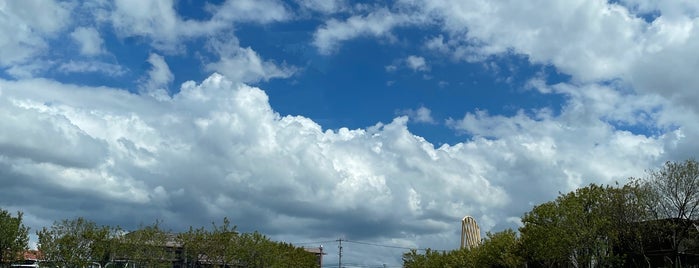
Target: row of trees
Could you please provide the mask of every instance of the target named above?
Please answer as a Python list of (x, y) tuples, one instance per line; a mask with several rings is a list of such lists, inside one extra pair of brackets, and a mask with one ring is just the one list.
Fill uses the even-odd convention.
[(555, 200), (538, 205), (524, 215), (521, 220), (523, 225), (519, 229), (519, 235), (513, 230), (487, 234), (480, 247), (443, 252), (427, 251), (423, 253), (413, 251), (403, 254), (404, 267), (626, 267), (681, 267), (699, 263), (699, 188), (699, 163), (693, 159), (682, 162), (667, 162), (661, 169), (649, 171), (645, 178), (631, 178), (625, 185), (603, 186), (593, 184), (558, 196)]
[[(141, 227), (134, 231), (128, 232), (119, 227), (101, 226), (82, 217), (55, 222), (49, 229), (45, 227), (37, 232), (39, 243), (38, 249), (45, 264), (58, 267), (89, 267), (95, 263), (103, 267), (122, 267), (129, 264), (141, 267), (197, 267), (201, 266), (212, 267), (317, 267), (317, 260), (314, 254), (307, 252), (302, 248), (285, 243), (272, 241), (267, 237), (257, 232), (249, 233), (239, 233), (226, 217), (220, 225), (213, 223), (210, 228), (191, 228), (186, 232), (176, 234), (163, 230), (160, 222)], [(4, 210), (0, 210), (0, 267), (13, 261), (21, 260), (23, 254), (28, 248), (28, 228), (22, 224), (22, 213), (13, 216)]]

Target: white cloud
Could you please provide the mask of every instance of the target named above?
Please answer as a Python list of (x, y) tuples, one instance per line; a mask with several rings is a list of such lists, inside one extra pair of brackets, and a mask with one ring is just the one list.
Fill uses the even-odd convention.
[(314, 33), (313, 44), (318, 49), (321, 54), (329, 54), (335, 52), (338, 48), (340, 42), (363, 36), (383, 37), (389, 36), (392, 28), (403, 25), (414, 24), (421, 20), (416, 17), (398, 13), (393, 13), (385, 8), (381, 8), (370, 13), (365, 16), (356, 15), (352, 16), (344, 21), (340, 21), (335, 19), (330, 19)]
[(204, 21), (184, 19), (178, 15), (172, 0), (156, 1), (124, 0), (116, 0), (112, 10), (105, 12), (109, 14), (108, 18), (120, 36), (139, 36), (149, 38), (153, 46), (159, 49), (170, 52), (179, 50), (182, 41), (192, 38), (206, 36), (215, 36), (226, 30), (231, 30), (235, 22), (246, 22), (269, 23), (288, 19), (290, 16), (283, 4), (273, 0), (256, 1), (246, 0), (229, 0), (219, 5), (208, 5), (208, 11), (212, 13), (211, 19)]
[(429, 67), (426, 62), (424, 58), (419, 56), (409, 55), (405, 60), (406, 63), (408, 67), (414, 71), (425, 71), (429, 70)]
[(96, 72), (105, 74), (109, 76), (115, 77), (123, 75), (128, 71), (125, 68), (119, 65), (106, 63), (97, 61), (78, 61), (70, 60), (70, 61), (62, 63), (57, 67), (59, 71), (67, 73), (94, 73)]
[(3, 1), (0, 5), (0, 66), (8, 66), (25, 63), (30, 60), (43, 53), (48, 47), (47, 38), (50, 38), (69, 23), (69, 15), (70, 7), (69, 3), (61, 3), (51, 0), (28, 0), (26, 1)]
[(326, 14), (330, 14), (339, 12), (347, 8), (347, 4), (345, 0), (295, 0), (303, 8)]
[(205, 24), (197, 21), (183, 21), (177, 14), (174, 9), (172, 0), (158, 1), (118, 0), (114, 2), (113, 10), (110, 15), (110, 20), (117, 33), (124, 36), (140, 36), (152, 38), (155, 46), (164, 49), (172, 49), (179, 42), (178, 38), (203, 34), (207, 28)]
[(291, 14), (281, 2), (276, 0), (228, 0), (220, 6), (212, 7), (211, 9), (215, 10), (214, 20), (219, 20), (223, 21), (236, 22), (240, 21), (245, 22), (268, 23), (288, 20), (291, 18)]
[[(640, 93), (661, 94), (689, 107), (699, 100), (699, 94), (691, 85), (699, 83), (699, 78), (690, 71), (698, 67), (699, 55), (692, 50), (699, 45), (697, 5), (689, 2), (625, 1), (625, 6), (600, 0), (590, 1), (571, 1), (541, 4), (516, 2), (462, 1), (439, 0), (435, 1), (402, 1), (404, 5), (412, 6), (439, 20), (445, 34), (428, 40), (425, 46), (436, 51), (450, 53), (456, 59), (479, 61), (491, 56), (511, 53), (524, 54), (532, 63), (551, 64), (564, 73), (572, 75), (573, 80), (583, 83), (590, 83), (620, 79)], [(639, 16), (655, 11), (660, 12), (657, 18), (649, 22)]]
[(205, 70), (220, 73), (236, 82), (253, 83), (264, 81), (275, 78), (286, 78), (291, 76), (297, 71), (297, 67), (282, 65), (281, 66), (272, 61), (263, 59), (253, 50), (249, 47), (244, 48), (240, 47), (236, 38), (232, 38), (224, 40), (210, 40), (209, 44), (211, 48), (219, 57), (218, 61), (212, 62), (205, 65)]
[[(0, 135), (0, 177), (4, 184), (0, 196), (24, 204), (25, 210), (38, 217), (64, 218), (68, 215), (86, 215), (125, 226), (133, 226), (147, 219), (160, 218), (177, 228), (208, 223), (212, 219), (229, 216), (242, 228), (255, 228), (267, 233), (307, 239), (345, 232), (359, 240), (364, 237), (409, 238), (417, 244), (440, 248), (454, 248), (458, 243), (458, 220), (466, 214), (480, 218), (484, 230), (512, 226), (504, 219), (518, 217), (532, 205), (553, 198), (558, 191), (567, 191), (592, 181), (606, 183), (644, 174), (643, 170), (666, 160), (677, 147), (699, 148), (699, 144), (683, 137), (699, 134), (694, 116), (679, 117), (687, 112), (677, 109), (660, 97), (624, 95), (606, 86), (538, 85), (568, 97), (562, 113), (556, 115), (544, 109), (528, 113), (523, 111), (511, 117), (489, 115), (485, 112), (468, 113), (464, 118), (450, 121), (451, 126), (473, 136), (466, 142), (437, 147), (407, 130), (408, 116), (364, 129), (323, 130), (320, 125), (303, 116), (283, 116), (273, 111), (265, 92), (214, 74), (200, 84), (187, 81), (167, 103), (115, 89), (78, 87), (46, 80), (0, 81), (0, 117), (4, 131)], [(662, 126), (657, 135), (646, 136), (616, 129), (625, 126)], [(429, 108), (420, 107), (409, 116), (412, 121), (433, 122)], [(86, 201), (108, 207), (85, 207), (76, 212), (69, 203)], [(166, 82), (170, 79), (153, 72), (154, 81)], [(157, 56), (152, 56), (153, 70), (160, 64)], [(46, 202), (50, 199), (67, 201)]]
[[(182, 19), (175, 10), (172, 1), (150, 1), (118, 0), (109, 19), (120, 35), (127, 36), (141, 36), (150, 38), (154, 47), (168, 53), (176, 52), (180, 50), (183, 41), (191, 38), (208, 37), (206, 44), (219, 59), (212, 62), (204, 62), (205, 71), (219, 72), (236, 81), (245, 82), (253, 82), (264, 81), (274, 78), (285, 78), (290, 76), (296, 71), (296, 67), (289, 67), (284, 64), (278, 65), (274, 61), (264, 60), (250, 47), (242, 48), (231, 31), (235, 22), (252, 22), (265, 24), (289, 19), (291, 15), (282, 2), (271, 0), (258, 1), (244, 0), (229, 0), (219, 5), (207, 5), (207, 11), (213, 14), (211, 19), (205, 21), (189, 20)], [(147, 85), (148, 88), (157, 88), (162, 86)]]
[(528, 55), (533, 62), (544, 63), (552, 63), (565, 72), (574, 74), (576, 79), (585, 81), (605, 79), (620, 76), (629, 65), (629, 60), (637, 56), (640, 51), (636, 45), (640, 40), (644, 24), (643, 20), (630, 15), (625, 8), (602, 1), (561, 2), (553, 4), (539, 5), (512, 3), (487, 3), (479, 1), (450, 1), (425, 1), (419, 4), (426, 12), (442, 18), (444, 30), (448, 32), (452, 38), (451, 43), (458, 42), (454, 49), (465, 50), (464, 56), (474, 53), (489, 55), (508, 52), (512, 47), (516, 52)]
[[(336, 232), (334, 225), (340, 223), (359, 228), (345, 231), (368, 235), (395, 236), (427, 229), (431, 232), (441, 232), (464, 214), (483, 215), (505, 208), (510, 199), (502, 186), (491, 184), (478, 161), (469, 161), (468, 147), (461, 145), (436, 149), (429, 142), (408, 132), (406, 116), (366, 129), (325, 131), (313, 121), (299, 116), (281, 116), (272, 110), (263, 91), (227, 80), (219, 75), (214, 75), (199, 85), (188, 81), (169, 102), (160, 102), (148, 97), (113, 89), (77, 87), (45, 80), (1, 81), (0, 110), (4, 132), (0, 136), (3, 202), (22, 202), (27, 211), (39, 217), (65, 217), (82, 214), (130, 227), (147, 219), (161, 218), (180, 228), (190, 224), (206, 224), (210, 219), (225, 216), (236, 219), (239, 226), (260, 228), (266, 233), (289, 232), (310, 237)], [(85, 207), (76, 211), (67, 202), (87, 202), (112, 208)], [(288, 222), (283, 229), (275, 229), (275, 219), (281, 217)], [(62, 196), (71, 196), (64, 202), (47, 202), (52, 199), (64, 200)], [(30, 187), (31, 193), (16, 189)], [(189, 217), (196, 212), (200, 221)], [(411, 219), (396, 223), (395, 218)], [(300, 226), (291, 232), (287, 226)], [(317, 228), (297, 223), (309, 223)]]
[(431, 114), (431, 110), (430, 109), (423, 106), (418, 107), (420, 108), (414, 110), (412, 109), (404, 110), (400, 112), (400, 114), (405, 115), (409, 117), (411, 121), (418, 123), (426, 123), (433, 124), (437, 122), (434, 119)]
[[(526, 199), (536, 196), (546, 196), (553, 199), (552, 190), (566, 192), (593, 182), (608, 184), (616, 182), (624, 183), (627, 177), (641, 177), (644, 169), (658, 166), (661, 162), (670, 159), (682, 159), (691, 155), (678, 153), (682, 146), (698, 148), (699, 144), (685, 138), (687, 132), (696, 133), (697, 124), (678, 117), (665, 121), (669, 115), (680, 112), (666, 100), (658, 96), (623, 95), (614, 89), (606, 86), (591, 85), (580, 88), (571, 85), (557, 84), (551, 89), (568, 97), (559, 115), (545, 109), (528, 112), (520, 111), (514, 116), (489, 115), (486, 111), (469, 112), (461, 119), (448, 121), (455, 129), (464, 131), (473, 137), (468, 144), (481, 151), (472, 153), (480, 154), (484, 161), (507, 175), (501, 176), (490, 172), (489, 181), (497, 185), (501, 181), (514, 201), (513, 205), (520, 206), (523, 211), (536, 202)], [(643, 135), (625, 129), (649, 129), (641, 132), (657, 134)], [(683, 125), (678, 130), (671, 125)]]
[(51, 68), (55, 65), (55, 62), (49, 61), (37, 60), (21, 64), (17, 64), (12, 66), (5, 70), (5, 72), (13, 77), (22, 79), (35, 77), (37, 74), (47, 70)]
[(164, 57), (154, 53), (151, 53), (147, 61), (151, 64), (152, 68), (148, 72), (148, 77), (146, 78), (141, 86), (141, 91), (154, 97), (157, 99), (163, 100), (168, 99), (168, 85), (174, 80), (174, 76), (170, 70), (169, 67), (165, 61)]
[(80, 47), (80, 54), (90, 56), (98, 55), (104, 52), (103, 49), (103, 41), (96, 29), (91, 27), (77, 27), (70, 35), (74, 40)]

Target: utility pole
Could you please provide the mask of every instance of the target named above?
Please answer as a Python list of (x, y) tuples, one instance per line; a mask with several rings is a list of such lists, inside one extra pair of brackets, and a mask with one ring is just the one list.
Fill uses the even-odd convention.
[(342, 257), (343, 249), (342, 244), (342, 240), (341, 238), (337, 240), (339, 243), (338, 247), (339, 249), (339, 255), (338, 264), (338, 268), (342, 268)]

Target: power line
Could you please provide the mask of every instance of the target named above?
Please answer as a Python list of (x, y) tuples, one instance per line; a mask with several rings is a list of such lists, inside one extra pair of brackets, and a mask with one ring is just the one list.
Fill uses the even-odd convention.
[(391, 245), (383, 244), (368, 242), (349, 240), (343, 239), (339, 239), (335, 240), (316, 241), (304, 242), (293, 242), (289, 244), (297, 245), (318, 244), (324, 244), (340, 242), (341, 244), (341, 241), (349, 243), (365, 245), (372, 246), (388, 248), (400, 249), (405, 250), (410, 250), (425, 251), (429, 249), (433, 251), (451, 251), (443, 249), (425, 248), (419, 248), (407, 247)]
[(336, 240), (328, 240), (326, 241), (320, 241), (304, 242), (300, 242), (296, 243), (296, 242), (289, 244), (298, 245), (312, 244), (316, 244), (333, 243), (338, 241)]
[(342, 261), (344, 246), (343, 248), (342, 242), (348, 243), (368, 246), (388, 248), (395, 249), (406, 250), (427, 251), (428, 249), (434, 251), (440, 251), (445, 252), (450, 250), (439, 249), (423, 248), (415, 248), (399, 246), (367, 242), (350, 240), (342, 239), (341, 238), (336, 240), (316, 241), (292, 243), (290, 243), (295, 245), (314, 244), (319, 244), (338, 243), (338, 262), (336, 265), (328, 264), (323, 265), (323, 267), (336, 267), (343, 268), (343, 266), (362, 267), (376, 267), (380, 268), (387, 267), (402, 267), (400, 266), (388, 266), (377, 264), (363, 264), (347, 263), (343, 264)]
[[(400, 249), (407, 250), (412, 250), (425, 251), (429, 248), (415, 248), (405, 247), (390, 245), (381, 244), (366, 242), (347, 240), (343, 240), (343, 241), (350, 243), (366, 245), (373, 246), (388, 248)], [(431, 249), (429, 250), (438, 251), (445, 251), (447, 250), (435, 249)]]

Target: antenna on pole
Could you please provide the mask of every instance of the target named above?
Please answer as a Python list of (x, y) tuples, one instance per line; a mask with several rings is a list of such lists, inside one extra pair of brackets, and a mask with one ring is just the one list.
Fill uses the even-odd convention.
[(342, 240), (341, 238), (337, 240), (339, 243), (338, 248), (339, 250), (338, 255), (339, 253), (338, 266), (340, 268), (342, 268), (342, 257), (343, 249), (342, 244)]

